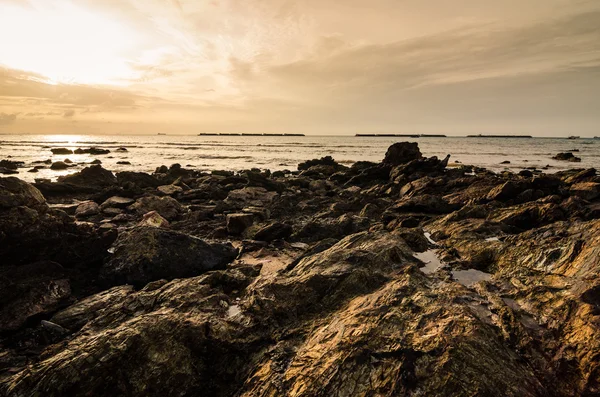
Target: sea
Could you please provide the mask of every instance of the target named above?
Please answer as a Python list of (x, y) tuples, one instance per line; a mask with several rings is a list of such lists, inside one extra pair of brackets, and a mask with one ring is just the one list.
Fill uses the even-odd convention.
[[(79, 171), (93, 160), (99, 159), (104, 167), (114, 172), (123, 171), (136, 171), (153, 172), (158, 166), (178, 163), (187, 168), (209, 171), (214, 170), (239, 170), (253, 168), (276, 170), (295, 170), (300, 162), (329, 155), (341, 164), (350, 165), (359, 160), (382, 161), (389, 145), (404, 141), (417, 142), (424, 155), (442, 158), (449, 154), (451, 166), (462, 164), (483, 167), (497, 172), (548, 167), (544, 172), (554, 172), (570, 168), (600, 168), (600, 139), (526, 138), (434, 137), (422, 137), (418, 138), (398, 137), (314, 136), (229, 136), (137, 135), (120, 136), (98, 135), (0, 135), (0, 160), (7, 159), (25, 162), (27, 168), (20, 168), (17, 176), (30, 182), (39, 177), (54, 180), (59, 176)], [(34, 162), (42, 160), (63, 161), (68, 158), (75, 166), (66, 170), (40, 169), (37, 173), (27, 172)], [(107, 155), (53, 155), (51, 149), (61, 147), (72, 149), (95, 147), (111, 150)], [(578, 163), (558, 161), (551, 159), (556, 153), (572, 151), (583, 160)], [(126, 148), (127, 152), (116, 152), (117, 148)], [(127, 161), (131, 164), (117, 164)]]

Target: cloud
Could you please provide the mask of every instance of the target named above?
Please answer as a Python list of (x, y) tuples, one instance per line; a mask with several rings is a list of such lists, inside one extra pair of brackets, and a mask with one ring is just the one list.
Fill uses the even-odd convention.
[(17, 118), (18, 113), (7, 114), (9, 113), (0, 113), (0, 125), (6, 125), (11, 124), (15, 122)]
[(63, 115), (64, 118), (71, 118), (75, 115), (75, 111), (72, 109), (65, 111)]

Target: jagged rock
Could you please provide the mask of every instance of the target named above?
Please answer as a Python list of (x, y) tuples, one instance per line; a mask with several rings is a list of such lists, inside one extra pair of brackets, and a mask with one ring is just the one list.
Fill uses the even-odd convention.
[(269, 191), (281, 192), (285, 189), (285, 185), (281, 183), (272, 180), (258, 173), (249, 171), (242, 174), (247, 180), (247, 186), (252, 187), (260, 187), (264, 188)]
[(399, 142), (392, 145), (388, 148), (383, 161), (384, 164), (389, 164), (395, 166), (405, 164), (411, 161), (421, 159), (422, 155), (416, 142)]
[(576, 195), (586, 200), (590, 201), (600, 197), (600, 183), (594, 182), (580, 182), (572, 185), (570, 189), (571, 194)]
[(163, 197), (151, 196), (147, 196), (139, 199), (133, 204), (127, 208), (136, 212), (140, 215), (142, 215), (152, 211), (156, 211), (163, 217), (169, 221), (177, 219), (183, 212), (183, 208), (178, 201), (168, 196)]
[(487, 196), (487, 200), (495, 200), (504, 201), (514, 199), (521, 193), (529, 188), (530, 184), (526, 182), (520, 181), (507, 181), (490, 191)]
[(253, 224), (254, 220), (254, 215), (249, 213), (236, 213), (232, 214), (228, 214), (226, 220), (227, 230), (229, 234), (238, 235), (242, 234), (245, 230)]
[(100, 212), (100, 206), (96, 203), (93, 201), (86, 201), (79, 204), (75, 212), (75, 216), (78, 218), (83, 218), (99, 214)]
[(60, 155), (67, 155), (75, 153), (70, 149), (66, 148), (52, 148), (51, 151), (53, 154)]
[(24, 167), (24, 162), (20, 161), (6, 160), (0, 160), (0, 168), (4, 168), (10, 170), (16, 170), (20, 167)]
[(178, 232), (152, 227), (137, 227), (120, 234), (113, 246), (114, 253), (104, 265), (101, 272), (102, 279), (110, 285), (127, 284), (142, 286), (153, 280), (193, 277), (209, 270), (222, 269), (237, 256), (237, 250), (229, 244), (207, 243), (197, 238)]
[(255, 233), (253, 238), (256, 240), (269, 242), (274, 240), (281, 239), (285, 239), (289, 237), (293, 233), (293, 229), (290, 225), (279, 222), (274, 222), (270, 224), (261, 228)]
[(0, 174), (9, 175), (14, 175), (19, 173), (18, 171), (11, 169), (3, 167), (0, 167)]

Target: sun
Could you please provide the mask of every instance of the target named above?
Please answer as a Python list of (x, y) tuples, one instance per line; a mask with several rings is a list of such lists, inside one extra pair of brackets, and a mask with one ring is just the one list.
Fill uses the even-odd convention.
[(0, 46), (0, 62), (7, 67), (38, 73), (48, 78), (48, 83), (101, 84), (118, 84), (135, 77), (128, 63), (128, 57), (138, 46), (139, 36), (135, 31), (111, 16), (80, 7), (68, 1), (33, 1), (24, 6), (0, 3)]

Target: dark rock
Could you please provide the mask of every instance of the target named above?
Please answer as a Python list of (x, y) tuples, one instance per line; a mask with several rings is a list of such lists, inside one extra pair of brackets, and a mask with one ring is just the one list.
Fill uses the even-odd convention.
[(511, 164), (511, 162), (507, 160), (500, 162), (500, 164)]
[(254, 239), (256, 240), (269, 242), (275, 240), (288, 238), (292, 234), (293, 230), (292, 226), (279, 222), (275, 222), (263, 227), (257, 231), (254, 235)]
[(85, 154), (98, 155), (102, 155), (109, 154), (111, 150), (92, 147), (84, 149), (79, 148), (74, 151), (75, 154)]
[(58, 178), (58, 182), (84, 187), (92, 188), (94, 189), (114, 185), (117, 181), (116, 177), (109, 171), (103, 168), (99, 165), (92, 165), (94, 166), (87, 167), (76, 173)]
[(12, 267), (6, 267), (0, 266), (0, 320), (0, 332), (17, 330), (25, 325), (28, 320), (50, 313), (68, 305), (72, 301), (70, 284), (65, 269), (58, 263), (46, 261)]
[(299, 164), (298, 165), (298, 170), (300, 171), (307, 170), (312, 167), (317, 165), (321, 165), (339, 167), (340, 165), (330, 156), (326, 156), (319, 159), (314, 159), (303, 162)]
[(72, 164), (73, 162), (69, 159), (68, 158), (63, 161), (65, 164)]
[(20, 173), (19, 172), (15, 170), (6, 168), (4, 167), (0, 167), (0, 174), (8, 175), (12, 175)]
[(98, 165), (102, 164), (102, 161), (98, 159), (96, 159), (94, 160), (89, 163), (93, 165)]
[(238, 251), (229, 244), (209, 244), (197, 238), (173, 231), (150, 227), (137, 227), (126, 232), (121, 233), (113, 245), (114, 253), (102, 268), (101, 276), (109, 285), (130, 284), (140, 287), (154, 280), (192, 277), (203, 273), (209, 270), (222, 269), (237, 256)]
[(120, 165), (131, 165), (131, 162), (127, 161), (118, 161), (117, 164)]
[(160, 228), (168, 228), (170, 225), (170, 223), (156, 211), (152, 211), (143, 215), (142, 220), (138, 224), (138, 226), (146, 226)]
[(134, 203), (135, 202), (134, 200), (130, 198), (117, 196), (113, 196), (106, 200), (101, 204), (101, 209), (111, 208), (125, 208)]
[(50, 167), (50, 169), (55, 170), (64, 170), (69, 168), (70, 166), (67, 164), (61, 161), (57, 161), (59, 162), (54, 162)]
[(600, 197), (600, 183), (594, 182), (580, 182), (572, 185), (570, 189), (571, 194), (578, 196), (586, 200), (590, 201)]
[(16, 170), (19, 168), (24, 166), (24, 162), (20, 161), (6, 160), (0, 160), (0, 168), (3, 168), (11, 170)]
[(228, 214), (226, 220), (227, 229), (228, 233), (234, 235), (238, 235), (242, 234), (245, 230), (253, 224), (254, 220), (254, 215), (247, 213), (235, 213), (233, 214)]
[(115, 150), (117, 152), (128, 152), (128, 149), (124, 147), (120, 147)]
[(154, 211), (158, 212), (163, 217), (170, 221), (177, 219), (180, 216), (184, 209), (178, 201), (168, 196), (163, 197), (151, 196), (147, 196), (139, 199), (128, 208), (133, 211), (134, 211), (140, 215), (143, 215), (149, 212)]
[(83, 218), (99, 214), (100, 212), (100, 208), (98, 204), (93, 201), (86, 201), (79, 204), (75, 212), (75, 216), (78, 218)]
[(389, 164), (395, 166), (409, 163), (410, 161), (422, 159), (422, 155), (416, 142), (399, 142), (392, 145), (388, 148), (383, 161), (384, 164)]
[(163, 183), (153, 176), (147, 173), (139, 172), (124, 171), (116, 173), (117, 180), (120, 185), (131, 184), (139, 188), (155, 188), (161, 185)]
[(581, 158), (575, 156), (570, 152), (562, 152), (564, 153), (559, 153), (551, 158), (561, 161), (580, 162)]
[(53, 154), (60, 155), (67, 155), (75, 153), (70, 149), (64, 148), (52, 148), (51, 151)]
[(489, 200), (494, 200), (503, 201), (510, 200), (515, 198), (522, 192), (530, 187), (529, 183), (521, 181), (508, 181), (503, 184), (496, 187), (489, 192), (486, 198)]

